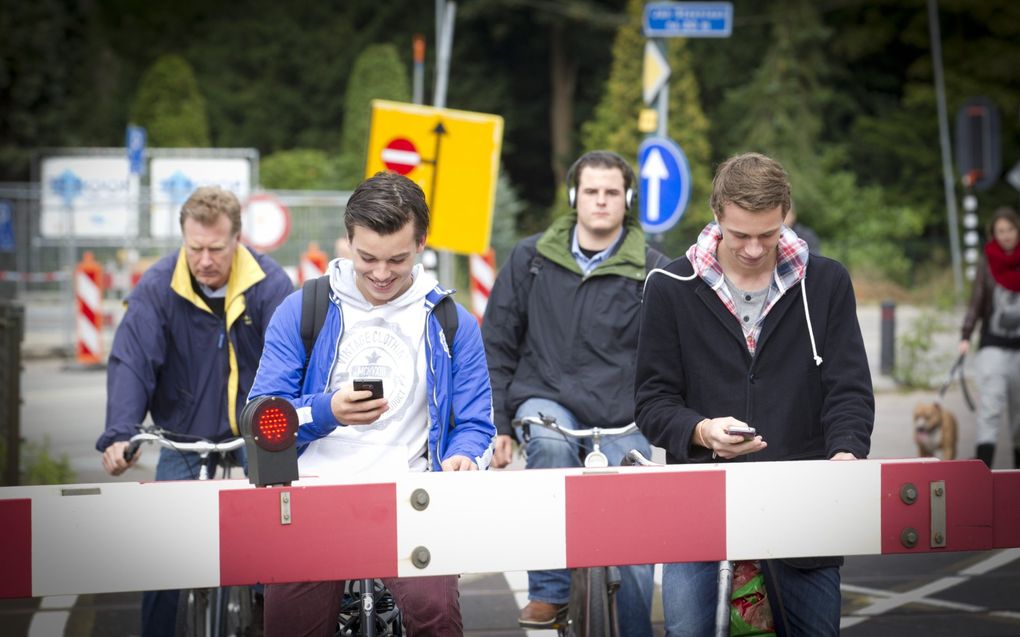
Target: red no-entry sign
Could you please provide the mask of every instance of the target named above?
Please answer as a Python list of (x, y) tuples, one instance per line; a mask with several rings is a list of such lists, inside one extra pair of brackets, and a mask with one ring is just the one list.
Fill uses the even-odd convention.
[(388, 169), (402, 175), (406, 175), (421, 163), (421, 158), (413, 143), (409, 140), (405, 138), (394, 138), (382, 149), (381, 156), (383, 162)]

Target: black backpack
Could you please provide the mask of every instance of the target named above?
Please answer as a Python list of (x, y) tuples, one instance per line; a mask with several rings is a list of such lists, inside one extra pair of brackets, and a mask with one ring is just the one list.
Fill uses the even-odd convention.
[[(304, 282), (302, 289), (301, 334), (305, 350), (305, 360), (303, 370), (307, 372), (311, 351), (324, 323), (329, 303), (330, 284), (328, 274)], [(434, 307), (434, 312), (439, 322), (452, 354), (454, 338), (458, 327), (458, 316), (455, 303), (450, 296), (446, 296)]]

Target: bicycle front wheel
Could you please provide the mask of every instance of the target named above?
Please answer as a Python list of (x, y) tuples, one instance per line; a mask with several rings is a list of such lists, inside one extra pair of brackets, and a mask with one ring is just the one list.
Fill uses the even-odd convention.
[(373, 582), (374, 606), (372, 631), (367, 630), (362, 613), (361, 580), (349, 580), (346, 585), (337, 624), (336, 637), (356, 637), (371, 632), (378, 637), (404, 637), (401, 612), (392, 593), (386, 588), (381, 580), (375, 578)]
[(263, 637), (263, 607), (261, 596), (252, 586), (235, 586), (222, 589), (221, 602), (221, 610), (219, 614), (220, 630), (214, 637)]
[(186, 589), (179, 592), (175, 634), (178, 637), (209, 637), (210, 621), (210, 589)]
[(567, 634), (573, 637), (614, 637), (616, 633), (612, 626), (612, 618), (610, 610), (610, 598), (605, 566), (592, 568), (575, 569), (572, 574), (571, 597), (569, 615), (569, 626)]

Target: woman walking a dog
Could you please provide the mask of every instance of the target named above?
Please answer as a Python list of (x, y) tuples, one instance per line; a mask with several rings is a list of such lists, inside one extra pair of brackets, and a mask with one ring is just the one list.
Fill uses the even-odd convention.
[(979, 349), (975, 363), (980, 395), (977, 417), (977, 457), (991, 469), (999, 427), (1004, 417), (1008, 418), (1013, 446), (1014, 468), (1020, 468), (1020, 248), (1020, 218), (1012, 208), (1002, 207), (995, 212), (988, 226), (989, 239), (984, 248), (984, 257), (978, 267), (967, 312), (963, 324), (959, 352), (966, 355), (970, 347), (970, 337), (977, 323), (981, 323)]

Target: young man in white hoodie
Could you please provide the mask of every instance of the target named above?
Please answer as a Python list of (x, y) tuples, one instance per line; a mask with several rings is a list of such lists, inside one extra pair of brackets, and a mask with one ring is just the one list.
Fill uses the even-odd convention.
[[(379, 173), (362, 183), (350, 197), (344, 216), (352, 258), (337, 258), (329, 264), (330, 302), (323, 325), (307, 359), (301, 335), (301, 291), (289, 296), (281, 305), (268, 327), (264, 352), (249, 400), (262, 395), (282, 396), (294, 403), (299, 415), (299, 468), (302, 476), (335, 477), (350, 473), (412, 471), (459, 471), (488, 468), (494, 435), (489, 378), (478, 323), (465, 309), (457, 305), (458, 327), (451, 345), (432, 309), (452, 291), (442, 289), (414, 258), (424, 249), (430, 214), (421, 189), (408, 178), (389, 173)], [(267, 635), (333, 635), (343, 591), (343, 581), (267, 585), (265, 596), (265, 629)], [(462, 635), (457, 576), (384, 580), (397, 599), (409, 635)], [(366, 377), (383, 379), (384, 397), (372, 398), (372, 391), (353, 389), (353, 380)]]

